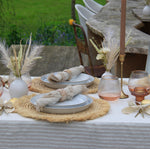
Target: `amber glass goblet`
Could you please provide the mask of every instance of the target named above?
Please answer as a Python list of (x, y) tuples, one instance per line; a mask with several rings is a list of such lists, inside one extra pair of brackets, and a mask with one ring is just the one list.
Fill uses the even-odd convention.
[(148, 96), (146, 95), (150, 94), (150, 79), (147, 72), (140, 70), (134, 70), (136, 71), (132, 71), (128, 82), (128, 86), (129, 90), (133, 96), (134, 95), (136, 98), (134, 99), (138, 102), (142, 102), (140, 101), (144, 100), (145, 96)]

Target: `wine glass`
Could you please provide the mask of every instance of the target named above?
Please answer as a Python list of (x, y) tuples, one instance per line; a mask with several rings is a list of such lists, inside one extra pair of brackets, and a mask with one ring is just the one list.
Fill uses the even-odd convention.
[(150, 92), (150, 80), (147, 72), (146, 71), (138, 70), (134, 70), (136, 71), (132, 71), (128, 82), (128, 86), (129, 90), (133, 96), (134, 95), (136, 98), (136, 102), (140, 102), (145, 99), (143, 98), (148, 95)]
[(31, 77), (29, 72), (27, 73), (26, 73), (21, 76), (22, 80), (24, 80), (26, 83), (29, 89), (31, 86), (32, 82)]
[(121, 94), (121, 87), (120, 83), (118, 79), (119, 78), (113, 75), (105, 75), (101, 78), (100, 83), (98, 89), (98, 94), (100, 98), (110, 101), (113, 101), (119, 99)]

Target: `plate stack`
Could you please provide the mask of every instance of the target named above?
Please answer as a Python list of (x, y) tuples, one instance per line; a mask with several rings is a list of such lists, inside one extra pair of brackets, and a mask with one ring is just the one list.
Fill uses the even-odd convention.
[[(78, 76), (67, 81), (61, 82), (57, 82), (48, 80), (48, 76), (51, 74), (49, 73), (50, 74), (46, 74), (41, 77), (41, 81), (47, 86), (51, 88), (57, 89), (58, 88), (63, 88), (67, 86), (68, 85), (83, 85), (90, 86), (94, 81), (94, 77), (90, 75), (83, 73), (82, 73)], [(56, 71), (55, 74), (57, 73)]]
[[(79, 94), (75, 96), (72, 99), (57, 103), (52, 105), (48, 105), (44, 106), (45, 107), (40, 110), (43, 112), (49, 113), (64, 114), (74, 113), (82, 111), (86, 109), (92, 104), (93, 100), (89, 97), (85, 95), (81, 94)], [(60, 81), (58, 82), (48, 79), (51, 74), (52, 73), (49, 73), (42, 76), (41, 75), (41, 80), (44, 85), (51, 88), (56, 89), (64, 88), (68, 86), (84, 85), (88, 86), (92, 84), (94, 81), (94, 77), (90, 75), (84, 73), (80, 73), (77, 77), (74, 77), (69, 80), (65, 81)], [(40, 94), (36, 96), (34, 96), (31, 100), (31, 102), (36, 108), (37, 104), (37, 100), (45, 96), (50, 93), (46, 93), (44, 94)], [(57, 73), (60, 73), (58, 72), (54, 72), (53, 75), (57, 76)]]
[[(45, 106), (42, 110), (42, 112), (51, 113), (62, 114), (66, 114), (80, 112), (86, 109), (92, 104), (93, 100), (89, 97), (85, 95), (79, 94), (75, 96), (70, 100), (64, 101), (63, 102), (59, 102), (53, 105), (49, 105)], [(48, 94), (48, 93), (44, 94), (40, 94), (31, 98), (31, 102), (36, 108), (36, 101), (40, 98)]]

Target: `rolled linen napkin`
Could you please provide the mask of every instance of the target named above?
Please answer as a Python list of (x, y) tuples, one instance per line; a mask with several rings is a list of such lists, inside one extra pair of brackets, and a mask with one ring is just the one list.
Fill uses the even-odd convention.
[(60, 89), (53, 91), (52, 91), (46, 95), (41, 98), (39, 98), (36, 102), (37, 106), (36, 104), (36, 110), (38, 111), (42, 111), (43, 107), (45, 107), (47, 105), (53, 105), (60, 101), (61, 102), (66, 100), (70, 100), (71, 99), (76, 95), (87, 90), (87, 87), (84, 85), (78, 85), (74, 86), (67, 86), (66, 88)]
[(69, 80), (74, 77), (78, 76), (80, 73), (84, 72), (84, 68), (81, 64), (80, 66), (69, 68), (71, 69), (67, 69), (61, 72), (53, 73), (50, 74), (48, 78), (48, 80), (56, 81), (57, 82)]

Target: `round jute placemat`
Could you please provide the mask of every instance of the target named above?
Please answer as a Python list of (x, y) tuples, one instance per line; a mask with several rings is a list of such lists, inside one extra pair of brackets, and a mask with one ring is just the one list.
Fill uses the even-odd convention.
[[(35, 78), (32, 80), (32, 84), (30, 88), (30, 91), (41, 93), (45, 93), (55, 90), (55, 89), (50, 88), (44, 85), (40, 78)], [(95, 76), (93, 84), (88, 87), (88, 91), (87, 92), (88, 94), (97, 93), (98, 90), (99, 78), (96, 78)]]
[(76, 113), (72, 114), (51, 114), (47, 113), (39, 112), (36, 111), (34, 105), (30, 103), (30, 99), (35, 95), (27, 95), (29, 96), (24, 96), (20, 98), (19, 99), (15, 98), (11, 100), (15, 109), (14, 113), (15, 112), (25, 117), (31, 118), (39, 120), (45, 120), (51, 122), (64, 122), (79, 121), (83, 121), (95, 119), (104, 115), (107, 114), (110, 108), (110, 106), (108, 102), (104, 100), (91, 98), (93, 99), (93, 102), (89, 108), (81, 112)]

